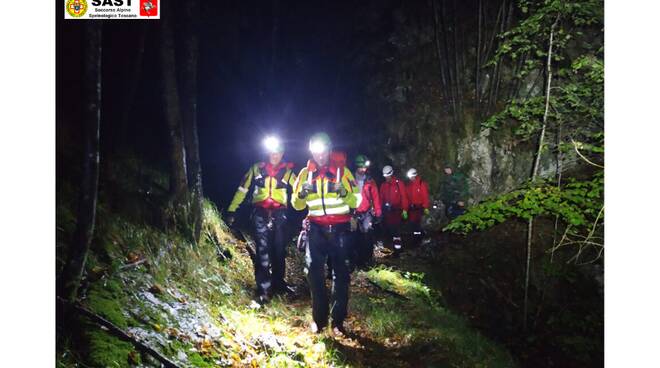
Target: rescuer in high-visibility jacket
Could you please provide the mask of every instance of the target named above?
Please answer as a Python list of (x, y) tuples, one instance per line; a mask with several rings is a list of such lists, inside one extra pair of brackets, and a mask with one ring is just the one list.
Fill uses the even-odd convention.
[[(335, 334), (341, 335), (345, 333), (343, 322), (346, 317), (349, 291), (351, 239), (350, 231), (351, 211), (359, 206), (361, 196), (351, 171), (345, 166), (331, 164), (330, 159), (332, 144), (328, 134), (318, 133), (311, 138), (309, 147), (313, 157), (298, 175), (292, 196), (292, 205), (297, 210), (308, 210), (309, 229), (306, 250), (306, 263), (312, 299), (312, 308), (313, 322), (310, 329), (315, 333), (321, 332), (328, 324), (329, 305), (332, 305), (332, 327)], [(329, 304), (325, 282), (325, 263), (329, 256), (333, 271), (332, 300)]]
[(234, 214), (252, 188), (253, 221), (256, 247), (256, 258), (254, 264), (254, 270), (258, 301), (262, 304), (267, 303), (274, 294), (283, 293), (289, 290), (284, 279), (285, 274), (287, 205), (289, 201), (288, 192), (292, 191), (296, 176), (292, 170), (293, 164), (282, 161), (284, 150), (283, 144), (276, 137), (267, 137), (264, 142), (269, 158), (269, 162), (260, 162), (253, 165), (244, 176), (227, 211), (228, 215), (227, 222), (231, 225), (234, 221)]

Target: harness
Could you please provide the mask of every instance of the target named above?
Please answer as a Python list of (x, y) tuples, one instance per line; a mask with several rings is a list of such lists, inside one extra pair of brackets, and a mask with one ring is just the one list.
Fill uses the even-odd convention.
[(265, 178), (269, 177), (273, 177), (276, 181), (275, 189), (279, 189), (287, 186), (289, 178), (292, 172), (290, 171), (291, 164), (280, 163), (275, 169), (278, 170), (274, 173), (268, 173), (267, 164), (260, 164), (257, 171), (256, 171), (254, 180), (255, 182), (255, 186), (259, 186), (266, 189), (265, 182)]

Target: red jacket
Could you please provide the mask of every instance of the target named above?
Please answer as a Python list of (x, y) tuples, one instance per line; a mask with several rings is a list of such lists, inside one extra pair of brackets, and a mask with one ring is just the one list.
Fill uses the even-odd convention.
[(428, 184), (418, 176), (411, 181), (407, 183), (406, 188), (406, 192), (410, 202), (410, 207), (422, 208), (426, 209), (430, 208), (430, 202), (429, 197)]
[(385, 205), (389, 203), (391, 208), (404, 210), (408, 212), (409, 204), (406, 192), (405, 184), (400, 180), (393, 176), (390, 182), (385, 181), (381, 184), (380, 189), (380, 198), (383, 204)]
[(359, 213), (364, 213), (368, 211), (373, 205), (375, 216), (380, 217), (382, 214), (382, 210), (380, 198), (376, 182), (372, 178), (368, 177), (365, 180), (361, 193), (362, 197), (362, 200), (359, 206), (355, 211)]

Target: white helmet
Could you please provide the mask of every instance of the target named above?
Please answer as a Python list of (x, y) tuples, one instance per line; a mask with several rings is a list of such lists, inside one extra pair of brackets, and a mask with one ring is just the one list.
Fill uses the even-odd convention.
[(416, 169), (414, 168), (410, 168), (407, 172), (407, 177), (411, 179), (417, 176), (418, 174)]
[(393, 170), (392, 166), (388, 165), (387, 165), (382, 168), (383, 177), (388, 177), (393, 175)]

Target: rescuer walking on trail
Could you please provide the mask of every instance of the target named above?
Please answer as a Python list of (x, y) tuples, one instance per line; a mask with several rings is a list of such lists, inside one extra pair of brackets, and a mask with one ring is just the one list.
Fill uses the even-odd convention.
[(356, 249), (356, 258), (355, 262), (357, 267), (363, 267), (372, 262), (374, 241), (373, 234), (373, 224), (382, 220), (382, 208), (377, 184), (368, 171), (370, 165), (370, 161), (365, 155), (358, 155), (355, 160), (356, 170), (355, 177), (359, 191), (361, 194), (361, 200), (356, 211), (356, 216), (358, 223), (357, 241), (355, 245)]
[(411, 228), (414, 241), (417, 245), (421, 242), (422, 234), (422, 227), (421, 225), (422, 217), (429, 214), (430, 203), (429, 196), (428, 186), (427, 182), (421, 179), (415, 168), (408, 169), (407, 176), (409, 180), (406, 186), (407, 194), (409, 201), (409, 221)]
[(284, 150), (283, 144), (276, 137), (269, 137), (264, 140), (264, 145), (269, 156), (269, 161), (256, 163), (245, 174), (238, 188), (228, 209), (228, 215), (227, 222), (231, 225), (234, 221), (234, 214), (252, 187), (252, 202), (253, 208), (252, 219), (254, 227), (256, 247), (256, 255), (254, 265), (254, 269), (258, 300), (262, 304), (268, 303), (273, 294), (283, 293), (289, 290), (284, 280), (285, 272), (286, 240), (286, 211), (288, 203), (287, 189), (291, 189), (296, 179), (295, 175), (292, 170), (293, 164), (282, 161)]
[(359, 198), (357, 185), (350, 170), (344, 166), (334, 166), (329, 162), (332, 146), (329, 136), (323, 132), (313, 135), (309, 145), (313, 158), (299, 173), (292, 197), (292, 205), (297, 210), (308, 209), (309, 228), (306, 250), (306, 263), (312, 299), (313, 321), (311, 328), (314, 333), (322, 331), (328, 325), (329, 303), (325, 283), (325, 269), (326, 257), (330, 258), (334, 270), (332, 292), (331, 309), (333, 333), (340, 335), (344, 333), (343, 323), (347, 314), (350, 274), (350, 231), (351, 209), (356, 209)]
[(386, 181), (381, 184), (380, 189), (380, 198), (383, 204), (384, 218), (385, 227), (389, 236), (392, 237), (393, 246), (396, 254), (400, 252), (402, 248), (401, 229), (402, 219), (405, 220), (408, 218), (408, 209), (409, 205), (405, 185), (402, 181), (394, 176), (394, 172), (392, 167), (387, 164), (382, 171)]

